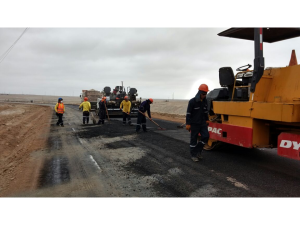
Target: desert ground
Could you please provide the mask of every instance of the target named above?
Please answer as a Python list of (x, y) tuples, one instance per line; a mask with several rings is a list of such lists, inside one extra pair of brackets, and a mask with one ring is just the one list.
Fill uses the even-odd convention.
[(164, 130), (160, 129), (154, 124), (147, 120), (148, 132), (135, 133), (136, 118), (132, 118), (133, 126), (123, 126), (121, 118), (107, 119), (104, 125), (82, 124), (82, 112), (78, 110), (79, 97), (63, 97), (66, 104), (66, 112), (64, 116), (64, 127), (56, 126), (57, 119), (54, 110), (57, 96), (18, 96), (0, 95), (0, 197), (7, 197), (300, 197), (300, 176), (298, 172), (300, 168), (298, 161), (279, 157), (275, 151), (266, 149), (245, 149), (237, 146), (223, 145), (217, 149), (203, 152), (204, 159), (197, 163), (191, 161), (189, 153), (189, 132), (176, 127), (185, 122), (184, 116), (188, 100), (157, 100), (151, 107), (154, 119)]

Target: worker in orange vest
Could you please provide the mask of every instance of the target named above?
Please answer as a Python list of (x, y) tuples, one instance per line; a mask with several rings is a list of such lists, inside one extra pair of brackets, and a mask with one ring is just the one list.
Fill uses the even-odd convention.
[(63, 99), (61, 97), (60, 99), (59, 97), (58, 102), (55, 107), (56, 114), (58, 118), (58, 122), (56, 124), (57, 126), (62, 125), (60, 126), (64, 127), (62, 118), (65, 111), (65, 107), (63, 103)]

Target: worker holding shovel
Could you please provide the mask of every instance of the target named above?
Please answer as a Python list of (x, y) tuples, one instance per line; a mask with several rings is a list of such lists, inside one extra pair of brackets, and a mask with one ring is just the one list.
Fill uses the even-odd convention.
[(99, 103), (99, 118), (98, 125), (103, 124), (104, 124), (104, 122), (106, 114), (106, 97), (103, 97), (101, 101)]
[(140, 127), (142, 124), (142, 128), (144, 132), (147, 132), (146, 125), (146, 120), (145, 113), (147, 110), (148, 117), (151, 121), (150, 106), (150, 104), (154, 103), (152, 98), (150, 98), (143, 102), (142, 102), (139, 108), (138, 118), (137, 119), (136, 132), (138, 133), (140, 131)]
[(128, 99), (128, 96), (125, 96), (123, 101), (122, 101), (120, 105), (120, 107), (121, 111), (123, 107), (123, 125), (126, 125), (126, 117), (128, 120), (128, 124), (131, 125), (131, 119), (130, 115), (131, 103)]

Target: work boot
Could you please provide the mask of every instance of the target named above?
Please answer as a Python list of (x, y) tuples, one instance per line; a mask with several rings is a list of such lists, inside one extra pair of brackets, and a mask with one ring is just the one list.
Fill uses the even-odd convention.
[(64, 127), (63, 123), (62, 125), (61, 123), (61, 127)]
[(192, 161), (197, 162), (200, 160), (196, 157), (191, 157)]
[(197, 153), (197, 158), (199, 159), (203, 159), (203, 155), (202, 157), (201, 153)]

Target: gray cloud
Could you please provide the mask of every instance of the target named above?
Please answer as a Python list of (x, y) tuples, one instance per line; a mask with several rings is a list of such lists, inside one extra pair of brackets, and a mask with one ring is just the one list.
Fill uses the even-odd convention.
[[(202, 82), (208, 82), (212, 89), (218, 87), (218, 69), (223, 66), (231, 66), (234, 70), (238, 67), (249, 63), (253, 65), (254, 53), (253, 41), (249, 41), (220, 37), (216, 34), (228, 28), (30, 28), (18, 42), (7, 57), (0, 65), (0, 93), (17, 93), (78, 96), (82, 89), (96, 89), (101, 90), (106, 86), (114, 87), (123, 81), (125, 86), (137, 87), (140, 97), (171, 98), (173, 93), (176, 98), (184, 99), (192, 97), (197, 90), (192, 90)], [(300, 39), (295, 38), (290, 40), (271, 44), (264, 44), (264, 53), (267, 66), (286, 66), (290, 58), (291, 50), (295, 49), (296, 53), (300, 52), (299, 46)], [(1, 28), (0, 33), (0, 54), (4, 53), (19, 36), (25, 28)]]

